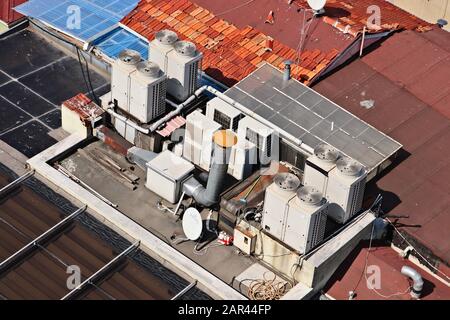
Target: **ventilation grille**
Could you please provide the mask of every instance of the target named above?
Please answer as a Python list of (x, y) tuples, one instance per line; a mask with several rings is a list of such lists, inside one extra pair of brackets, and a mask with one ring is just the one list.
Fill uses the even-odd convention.
[(160, 43), (164, 45), (172, 45), (176, 42), (178, 41), (178, 37), (176, 33), (170, 30), (162, 30), (158, 32), (157, 32), (155, 36), (155, 39)]
[(231, 119), (229, 116), (222, 112), (216, 109), (214, 111), (214, 121), (218, 123), (222, 126), (223, 129), (230, 129), (231, 125)]
[(130, 65), (137, 65), (141, 60), (141, 56), (139, 52), (132, 50), (128, 49), (123, 51), (119, 54), (119, 59), (123, 64)]

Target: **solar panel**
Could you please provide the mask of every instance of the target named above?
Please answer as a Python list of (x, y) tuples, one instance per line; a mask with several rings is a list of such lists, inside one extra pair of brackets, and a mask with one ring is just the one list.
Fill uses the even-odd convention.
[[(137, 6), (139, 0), (41, 0), (30, 0), (16, 7), (15, 10), (23, 15), (31, 17), (44, 22), (58, 30), (68, 34), (82, 41), (88, 41), (96, 38), (96, 36), (113, 27), (125, 16)], [(72, 19), (75, 13), (74, 8), (79, 8), (80, 16), (80, 23), (79, 28)]]
[(358, 161), (371, 171), (400, 149), (402, 145), (313, 90), (294, 79), (286, 83), (283, 79), (283, 73), (270, 64), (265, 64), (230, 89), (224, 93), (237, 101), (250, 111), (270, 121), (277, 127), (287, 132), (312, 148), (321, 143), (326, 143), (336, 148), (346, 155)]
[(117, 59), (120, 52), (126, 49), (131, 49), (136, 51), (140, 53), (143, 59), (148, 60), (149, 49), (148, 51), (149, 46), (148, 42), (141, 38), (126, 30), (121, 27), (118, 27), (112, 31), (96, 40), (93, 44), (99, 49), (106, 55), (111, 58)]

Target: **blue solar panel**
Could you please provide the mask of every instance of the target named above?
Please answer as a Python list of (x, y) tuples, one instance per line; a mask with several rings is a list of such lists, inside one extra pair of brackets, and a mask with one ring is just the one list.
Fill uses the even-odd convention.
[[(138, 5), (139, 0), (42, 0), (29, 0), (29, 1), (15, 8), (15, 10), (25, 15), (42, 21), (61, 31), (73, 36), (83, 41), (93, 39), (97, 36), (115, 25)], [(80, 16), (80, 22), (79, 27), (72, 23), (77, 12), (75, 8), (79, 8)]]
[(111, 58), (116, 59), (121, 51), (127, 49), (131, 49), (139, 52), (144, 59), (148, 59), (148, 42), (135, 35), (128, 31), (120, 27), (116, 28), (116, 29), (95, 41), (93, 44), (105, 54)]

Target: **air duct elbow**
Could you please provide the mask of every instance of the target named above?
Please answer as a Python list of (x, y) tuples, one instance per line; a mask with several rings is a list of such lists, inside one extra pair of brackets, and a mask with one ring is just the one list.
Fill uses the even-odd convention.
[(220, 193), (222, 192), (224, 181), (226, 177), (228, 169), (228, 165), (231, 149), (237, 142), (237, 137), (232, 131), (222, 130), (214, 133), (214, 148), (212, 161), (206, 188), (202, 186), (200, 182), (193, 178), (187, 180), (182, 187), (185, 194), (194, 198), (196, 202), (206, 207), (210, 207), (218, 203), (220, 199)]
[(417, 299), (420, 297), (423, 287), (424, 282), (419, 272), (418, 272), (414, 269), (408, 266), (403, 266), (401, 270), (401, 274), (408, 277), (413, 280), (413, 284), (412, 288), (411, 293), (410, 293), (412, 297)]

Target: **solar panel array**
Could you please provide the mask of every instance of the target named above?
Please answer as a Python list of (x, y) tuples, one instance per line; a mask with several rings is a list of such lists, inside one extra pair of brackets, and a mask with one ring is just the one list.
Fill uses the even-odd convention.
[[(111, 28), (136, 7), (139, 1), (137, 0), (30, 0), (15, 8), (16, 11), (24, 15), (37, 19), (46, 23), (61, 31), (73, 36), (80, 40), (85, 41), (96, 38), (96, 36)], [(81, 20), (78, 26), (76, 19), (79, 11)]]
[(287, 82), (283, 82), (283, 73), (270, 64), (265, 64), (229, 90), (225, 94), (240, 103), (251, 111), (268, 120), (278, 127), (301, 140), (307, 145), (313, 148), (321, 143), (326, 143), (334, 147), (346, 155), (358, 161), (370, 170), (375, 168), (401, 148), (402, 145), (313, 90), (294, 79)]
[(101, 37), (93, 43), (99, 49), (105, 54), (111, 58), (116, 59), (121, 52), (126, 49), (131, 49), (136, 51), (140, 53), (143, 59), (147, 60), (149, 52), (149, 46), (148, 42), (144, 40), (130, 32), (125, 29), (119, 27), (114, 30), (106, 35)]

